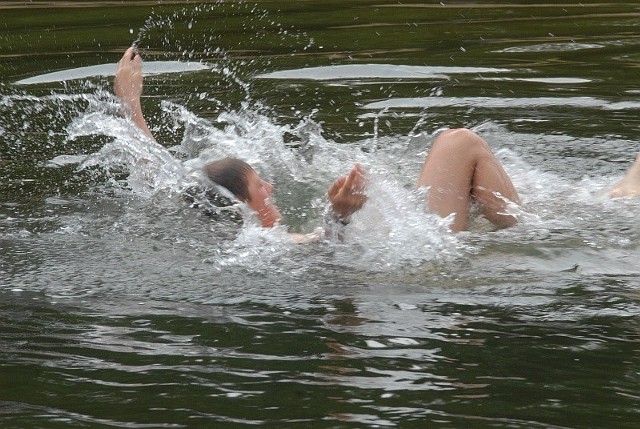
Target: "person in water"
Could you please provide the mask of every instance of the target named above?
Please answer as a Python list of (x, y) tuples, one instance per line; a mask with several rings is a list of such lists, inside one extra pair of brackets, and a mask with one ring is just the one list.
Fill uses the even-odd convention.
[[(225, 158), (208, 163), (204, 167), (204, 172), (212, 182), (228, 191), (238, 200), (254, 212), (261, 225), (268, 228), (279, 225), (283, 218), (278, 208), (272, 201), (273, 186), (261, 178), (255, 170), (245, 161), (233, 158)], [(143, 85), (142, 70), (142, 59), (133, 47), (126, 50), (118, 65), (114, 82), (114, 93), (122, 101), (123, 112), (150, 140), (155, 141), (142, 112), (141, 99)], [(330, 187), (327, 193), (330, 209), (328, 215), (329, 220), (339, 225), (345, 225), (349, 223), (351, 215), (360, 209), (367, 199), (365, 193), (366, 179), (364, 169), (360, 164), (355, 164), (347, 175), (338, 178)], [(312, 235), (291, 234), (294, 241), (306, 241), (318, 238)]]
[[(482, 215), (500, 229), (516, 224), (517, 218), (507, 210), (510, 204), (520, 204), (520, 199), (511, 180), (501, 164), (494, 155), (486, 141), (470, 130), (462, 128), (443, 131), (434, 141), (423, 164), (416, 186), (429, 188), (426, 199), (426, 209), (443, 217), (454, 215), (450, 228), (454, 232), (465, 230), (468, 226), (472, 205), (476, 203)], [(262, 178), (251, 166), (242, 160), (226, 158), (205, 165), (204, 170), (210, 180), (229, 191), (255, 213), (262, 226), (269, 228), (277, 225), (283, 220), (280, 212), (271, 199), (273, 186)], [(151, 140), (155, 140), (143, 115), (140, 101), (143, 85), (141, 57), (134, 48), (128, 48), (119, 62), (114, 83), (114, 92), (123, 104), (124, 112)], [(352, 214), (360, 210), (366, 201), (366, 179), (364, 169), (360, 164), (356, 164), (347, 175), (339, 178), (331, 185), (327, 193), (332, 218), (336, 223), (347, 224)], [(640, 196), (640, 154), (625, 177), (610, 193), (611, 197)]]

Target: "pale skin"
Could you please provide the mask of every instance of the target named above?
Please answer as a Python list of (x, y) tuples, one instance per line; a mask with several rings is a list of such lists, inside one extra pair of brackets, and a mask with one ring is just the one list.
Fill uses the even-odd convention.
[(472, 131), (465, 129), (455, 129), (442, 132), (435, 140), (427, 156), (417, 183), (417, 187), (429, 186), (426, 204), (427, 210), (443, 217), (456, 214), (450, 228), (454, 233), (467, 229), (472, 201), (476, 202), (484, 216), (499, 228), (510, 227), (518, 221), (515, 217), (507, 212), (509, 202), (520, 204), (520, 199), (509, 177), (484, 140)]
[[(470, 207), (473, 202), (477, 203), (482, 214), (498, 228), (513, 226), (517, 221), (516, 217), (508, 213), (509, 204), (520, 204), (520, 199), (509, 177), (484, 140), (476, 134), (466, 129), (456, 129), (443, 132), (436, 138), (425, 161), (417, 183), (417, 187), (428, 186), (429, 190), (426, 203), (427, 210), (444, 217), (456, 213), (451, 229), (454, 233), (466, 229), (469, 221)], [(613, 198), (640, 196), (640, 153), (635, 161), (621, 181), (608, 193)]]
[(134, 48), (129, 48), (125, 52), (118, 65), (114, 81), (114, 94), (121, 100), (124, 110), (123, 114), (129, 116), (134, 123), (139, 128), (151, 139), (155, 141), (155, 138), (150, 130), (142, 112), (140, 100), (142, 93), (143, 86), (142, 65), (142, 58), (136, 52)]
[(609, 192), (609, 196), (613, 198), (630, 197), (640, 197), (640, 152), (636, 157), (635, 161), (629, 169), (621, 181)]

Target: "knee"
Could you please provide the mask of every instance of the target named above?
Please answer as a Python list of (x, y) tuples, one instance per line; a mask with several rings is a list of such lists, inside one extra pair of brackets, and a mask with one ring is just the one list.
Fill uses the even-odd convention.
[(480, 149), (486, 149), (488, 146), (484, 140), (474, 132), (466, 128), (447, 129), (437, 136), (433, 144), (432, 149), (442, 149), (446, 148), (449, 151), (467, 151), (471, 152)]
[(442, 136), (443, 137), (459, 136), (462, 135), (475, 134), (475, 133), (467, 128), (450, 128), (452, 129), (448, 129), (441, 132), (438, 137)]
[(450, 129), (444, 131), (438, 135), (437, 140), (443, 139), (446, 140), (458, 141), (467, 142), (471, 142), (477, 140), (482, 140), (476, 133), (467, 128), (456, 128)]

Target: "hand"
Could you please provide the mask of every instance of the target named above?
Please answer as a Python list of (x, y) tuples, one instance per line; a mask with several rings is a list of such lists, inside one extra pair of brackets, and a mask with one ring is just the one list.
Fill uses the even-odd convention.
[(142, 59), (133, 46), (125, 51), (123, 56), (118, 63), (114, 84), (114, 91), (116, 96), (121, 99), (125, 106), (131, 110), (135, 111), (140, 102), (140, 98), (142, 93), (143, 82), (142, 71)]
[(362, 208), (367, 199), (365, 194), (366, 184), (366, 177), (363, 167), (359, 164), (355, 164), (347, 176), (342, 176), (338, 178), (328, 190), (328, 198), (331, 204), (333, 212), (337, 216), (339, 220), (348, 221), (350, 216), (357, 211)]

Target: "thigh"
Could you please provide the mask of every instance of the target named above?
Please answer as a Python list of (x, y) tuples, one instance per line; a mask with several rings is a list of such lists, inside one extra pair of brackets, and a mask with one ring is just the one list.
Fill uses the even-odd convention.
[(504, 214), (510, 201), (519, 203), (519, 197), (507, 173), (491, 151), (486, 141), (472, 131), (465, 129), (443, 131), (435, 140), (423, 166), (417, 185), (419, 187), (426, 186), (430, 187), (426, 203), (427, 209), (444, 217), (455, 212), (455, 220), (452, 226), (453, 232), (465, 229), (468, 223), (471, 204), (473, 200), (477, 202), (483, 215), (499, 227), (511, 226), (516, 222), (515, 217)]
[(475, 161), (469, 150), (468, 135), (460, 130), (450, 130), (442, 133), (436, 138), (425, 160), (417, 183), (418, 187), (429, 186), (426, 203), (427, 210), (444, 217), (455, 213), (455, 219), (451, 230), (458, 231), (465, 229), (468, 222), (471, 202), (471, 194), (472, 180), (475, 168)]

